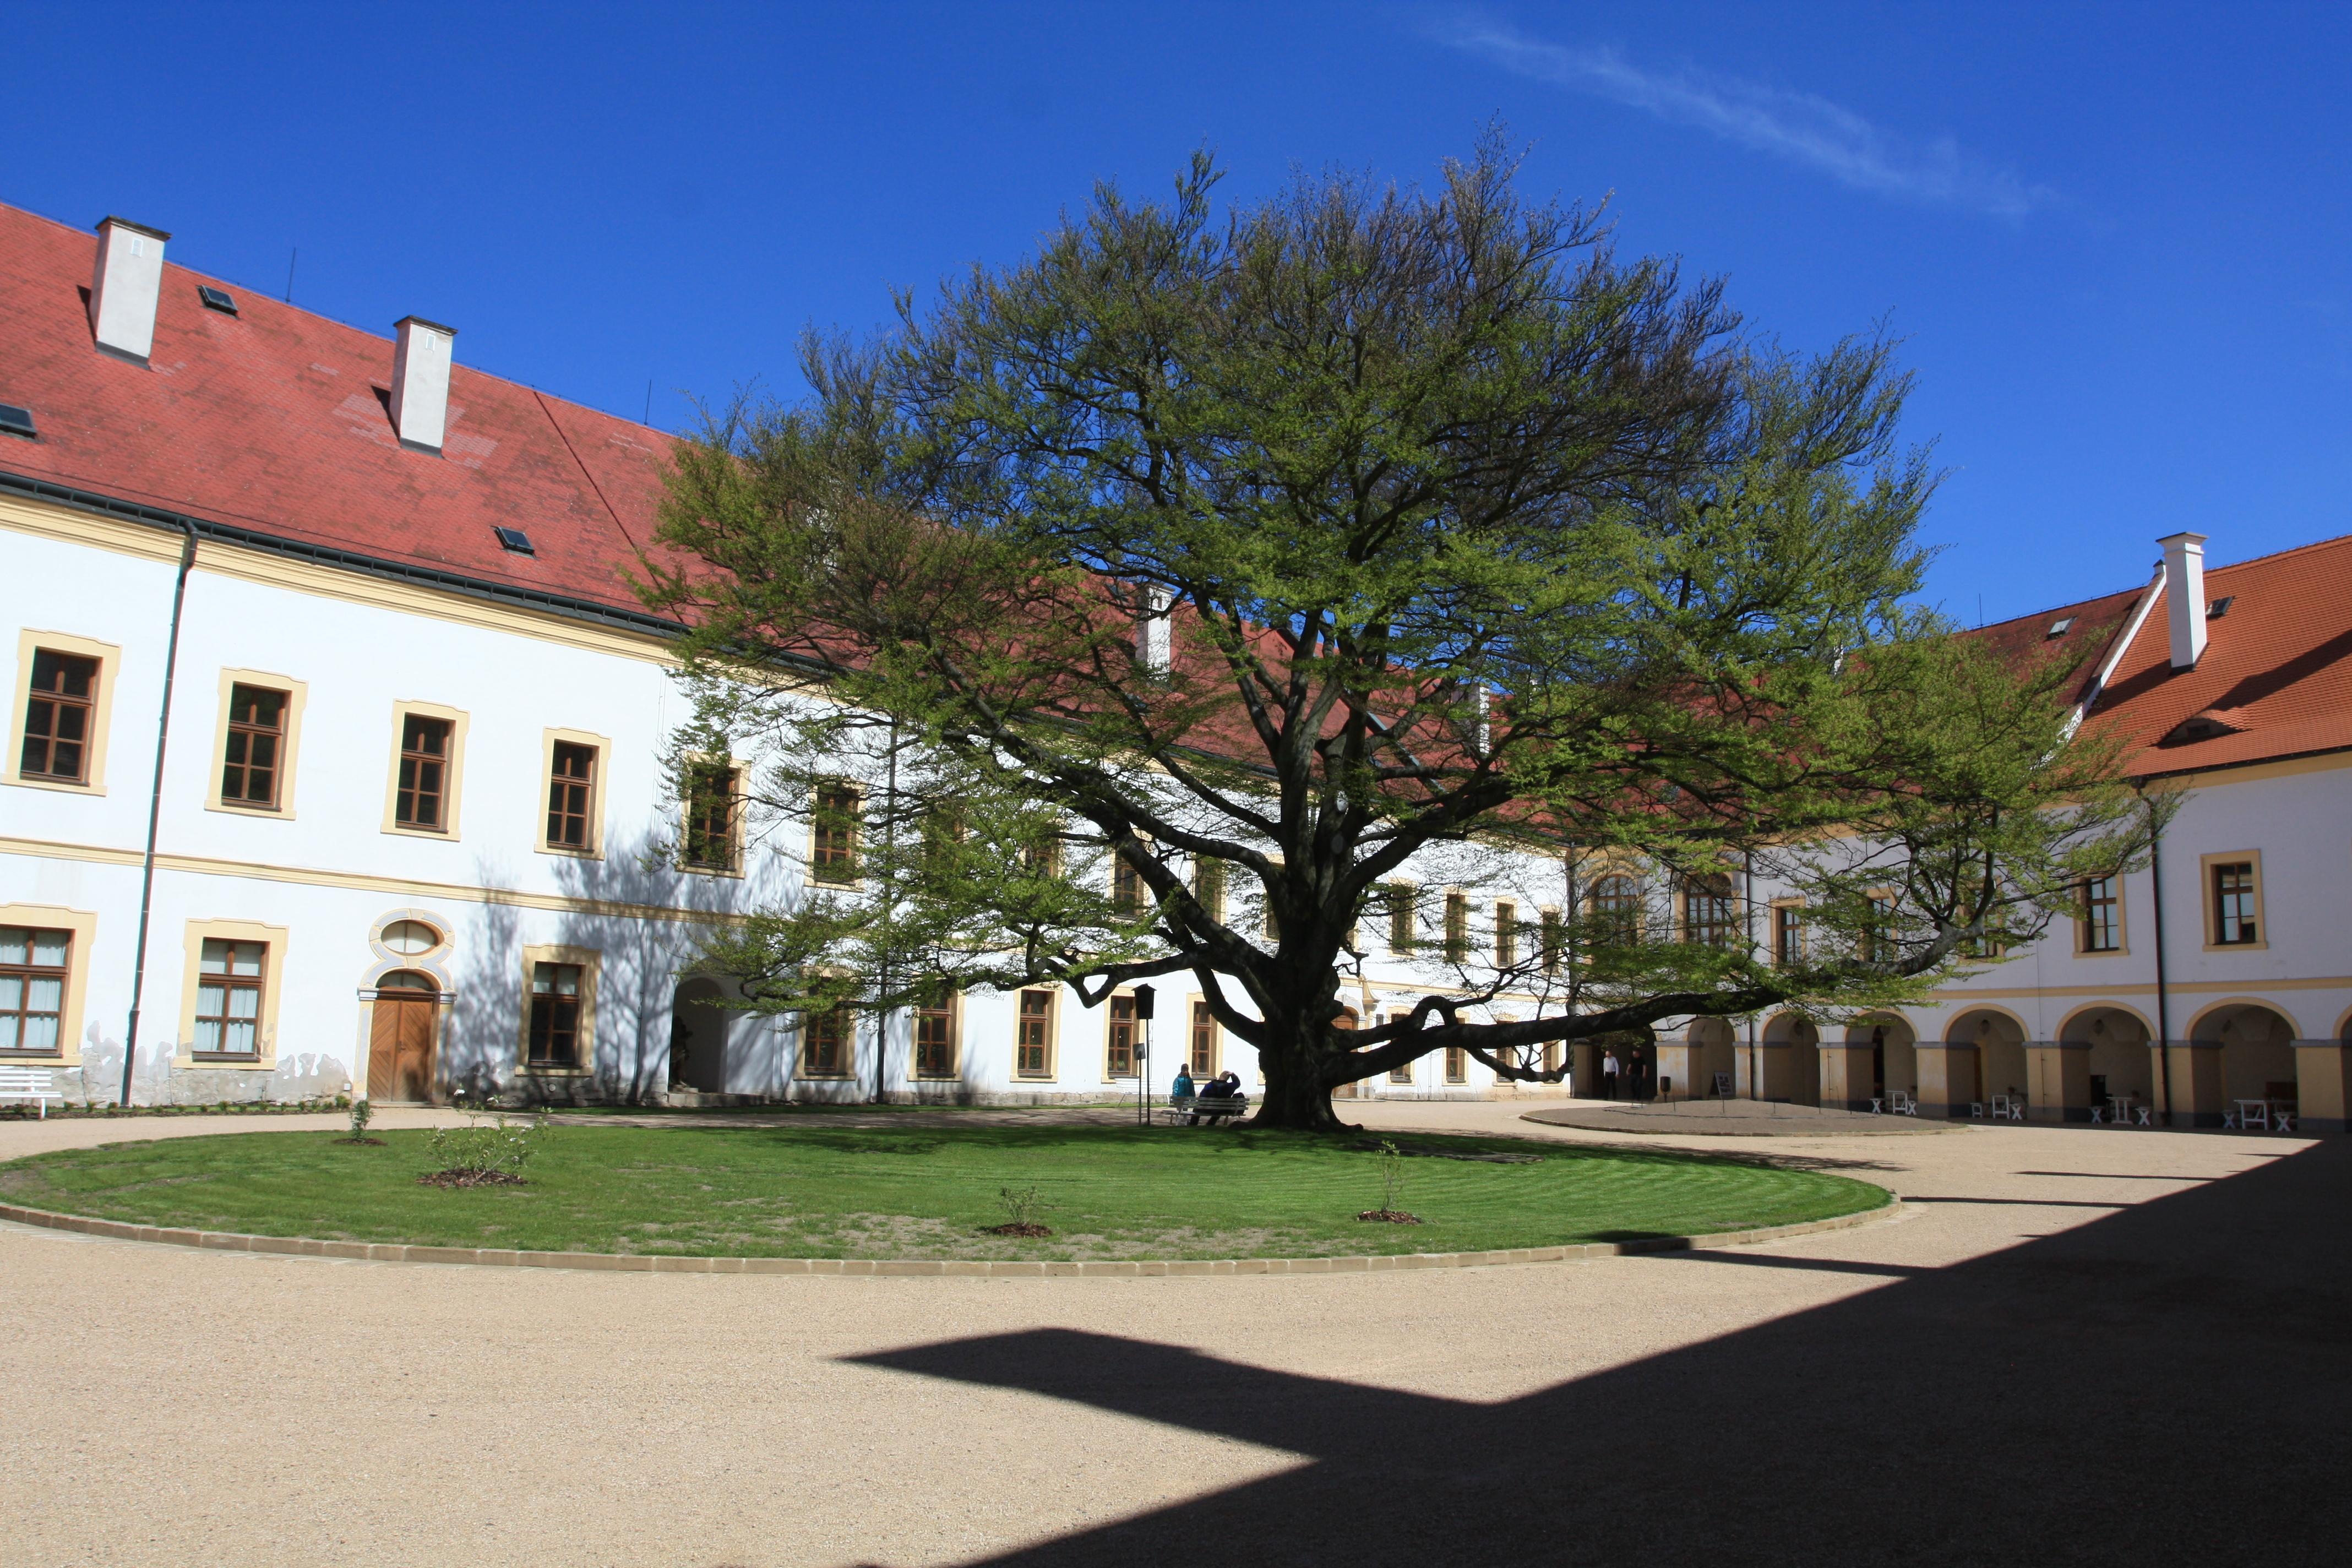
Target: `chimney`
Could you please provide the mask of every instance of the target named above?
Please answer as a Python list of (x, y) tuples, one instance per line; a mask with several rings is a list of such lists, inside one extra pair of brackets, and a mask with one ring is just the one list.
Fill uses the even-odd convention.
[(1163, 678), (1171, 673), (1172, 653), (1170, 612), (1173, 598), (1172, 592), (1158, 584), (1146, 584), (1139, 596), (1142, 604), (1136, 628), (1136, 653), (1139, 665), (1150, 676)]
[(169, 237), (165, 232), (110, 216), (96, 225), (99, 239), (89, 313), (96, 343), (100, 350), (145, 365), (151, 353), (161, 284), (164, 248)]
[(396, 436), (404, 447), (440, 455), (445, 438), (455, 330), (411, 315), (395, 323), (396, 343), (390, 405)]
[(2207, 645), (2207, 605), (2203, 572), (2205, 535), (2185, 531), (2158, 540), (2164, 551), (2166, 595), (2170, 632), (2170, 666), (2177, 669), (2194, 668)]

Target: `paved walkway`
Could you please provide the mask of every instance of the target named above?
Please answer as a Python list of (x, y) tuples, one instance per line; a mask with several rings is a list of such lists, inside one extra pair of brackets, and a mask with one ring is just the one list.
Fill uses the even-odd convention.
[[(1759, 1247), (1562, 1265), (1366, 1276), (1037, 1281), (624, 1275), (362, 1263), (206, 1253), (0, 1226), (0, 1454), (10, 1500), (4, 1560), (14, 1564), (1082, 1564), (1211, 1559), (1246, 1563), (2305, 1563), (2333, 1560), (2350, 1528), (2352, 1143), (2021, 1126), (1909, 1139), (1778, 1139), (1737, 1153), (1854, 1171), (1912, 1199), (1911, 1218)], [(1599, 1140), (1606, 1134), (1521, 1123), (1512, 1104), (1351, 1105), (1374, 1125)], [(222, 1121), (0, 1123), (0, 1159), (70, 1142), (236, 1130)]]

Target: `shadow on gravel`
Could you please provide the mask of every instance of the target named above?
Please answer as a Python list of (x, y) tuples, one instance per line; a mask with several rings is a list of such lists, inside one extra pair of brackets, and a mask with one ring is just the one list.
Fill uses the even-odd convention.
[[(987, 1560), (1031, 1568), (1171, 1561), (1196, 1551), (1219, 1563), (1656, 1564), (2301, 1563), (2340, 1561), (2352, 1522), (2352, 1139), (2338, 1139), (2267, 1165), (1958, 1266), (1919, 1272), (1852, 1299), (1495, 1405), (1268, 1372), (1160, 1344), (1057, 1330), (930, 1344), (857, 1359), (875, 1367), (1045, 1395), (1309, 1457), (1297, 1470)], [(1685, 1258), (1788, 1266), (1800, 1261), (1723, 1252)]]

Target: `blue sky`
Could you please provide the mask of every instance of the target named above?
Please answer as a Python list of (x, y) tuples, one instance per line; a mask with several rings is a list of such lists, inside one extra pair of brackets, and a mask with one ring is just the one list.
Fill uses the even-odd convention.
[(792, 342), (804, 321), (861, 330), (884, 319), (891, 285), (923, 288), (973, 262), (1011, 262), (1097, 178), (1156, 193), (1197, 145), (1219, 152), (1237, 197), (1263, 195), (1298, 163), (1422, 180), (1497, 116), (1530, 148), (1523, 180), (1536, 194), (1613, 198), (1621, 245), (1722, 276), (1752, 324), (1803, 349), (1886, 321), (1921, 380), (1908, 425), (1951, 472), (1925, 531), (1943, 546), (1930, 595), (1962, 619), (1998, 618), (2143, 580), (2158, 534), (2192, 526), (2225, 562), (2352, 531), (2352, 6), (1679, 5), (1423, 6), (880, 5), (834, 7), (21, 6), (10, 17), (0, 200), (81, 225), (112, 212), (173, 231), (173, 258), (277, 294), (297, 247), (296, 302), (379, 331), (410, 310), (459, 326), (462, 360), (619, 413), (679, 426), (688, 405), (752, 379), (790, 393)]

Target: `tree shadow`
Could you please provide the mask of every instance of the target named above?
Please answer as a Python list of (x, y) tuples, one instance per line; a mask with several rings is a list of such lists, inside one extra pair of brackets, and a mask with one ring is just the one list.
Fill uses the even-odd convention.
[[(1961, 1265), (1913, 1272), (1844, 1300), (1501, 1403), (1482, 1404), (1244, 1366), (1179, 1347), (1057, 1329), (915, 1346), (854, 1359), (877, 1368), (1043, 1395), (1307, 1457), (1279, 1475), (988, 1559), (1007, 1565), (1156, 1563), (1195, 1547), (1224, 1562), (1658, 1563), (2315, 1563), (2337, 1560), (2352, 1515), (2343, 1479), (2352, 1463), (2352, 1141), (2341, 1140)], [(1847, 1267), (1732, 1252), (1684, 1254), (1679, 1263)]]

